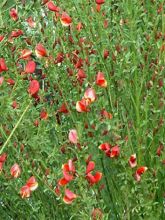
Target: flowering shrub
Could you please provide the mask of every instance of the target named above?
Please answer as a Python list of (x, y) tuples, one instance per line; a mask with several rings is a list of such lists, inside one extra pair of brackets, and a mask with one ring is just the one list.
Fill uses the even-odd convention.
[(16, 1), (12, 0), (0, 2), (0, 149), (0, 215), (2, 219), (30, 219), (59, 219), (106, 219), (162, 219), (165, 214), (165, 176), (164, 167), (165, 163), (164, 144), (164, 104), (165, 40), (164, 5), (159, 1), (135, 1), (131, 3), (127, 1), (90, 0), (56, 1), (45, 0), (27, 1)]

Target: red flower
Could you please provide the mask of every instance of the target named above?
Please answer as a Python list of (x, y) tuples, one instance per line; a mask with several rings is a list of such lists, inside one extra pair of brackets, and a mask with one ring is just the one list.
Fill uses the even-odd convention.
[(89, 172), (86, 176), (86, 178), (92, 187), (93, 183), (94, 184), (98, 183), (101, 179), (102, 177), (102, 173), (100, 172), (96, 172), (95, 175), (93, 175), (90, 173)]
[(8, 69), (5, 62), (4, 58), (0, 58), (0, 73), (4, 71), (7, 71)]
[(72, 22), (72, 18), (65, 12), (63, 12), (61, 18), (60, 19), (63, 26), (70, 26)]
[(39, 82), (36, 80), (32, 80), (30, 83), (28, 91), (31, 96), (32, 94), (32, 96), (37, 94), (40, 88)]
[(47, 56), (47, 52), (43, 45), (40, 43), (36, 45), (35, 50), (36, 56), (39, 58), (46, 57)]
[(58, 112), (64, 113), (67, 114), (69, 112), (65, 103), (64, 102), (58, 110)]
[(75, 172), (76, 172), (74, 164), (72, 160), (68, 160), (68, 163), (64, 164), (63, 164), (62, 168), (63, 174), (63, 178), (61, 178), (58, 182), (59, 185), (62, 186), (66, 185), (68, 183), (72, 180), (73, 180)]
[(97, 5), (96, 4), (96, 9), (99, 13), (101, 9), (101, 5), (105, 3), (105, 0), (95, 0), (95, 1)]
[(86, 168), (86, 174), (90, 173), (89, 172), (93, 171), (95, 167), (95, 163), (93, 161), (89, 161)]
[(137, 166), (136, 155), (137, 154), (134, 154), (130, 156), (129, 160), (129, 164), (131, 168), (133, 168)]
[(0, 155), (0, 173), (2, 171), (4, 162), (6, 161), (7, 155), (6, 153), (2, 153), (4, 154)]
[(93, 176), (91, 172), (93, 171), (95, 167), (95, 163), (93, 161), (89, 161), (86, 168), (86, 178), (90, 185), (92, 186), (92, 185), (97, 183), (101, 180), (102, 176), (102, 173), (100, 172), (96, 172)]
[(68, 181), (63, 177), (64, 178), (61, 178), (58, 182), (59, 187), (60, 186), (64, 186), (70, 182)]
[(48, 2), (50, 1), (48, 0), (42, 0), (42, 3), (43, 5), (47, 3)]
[(106, 155), (111, 158), (118, 157), (120, 153), (120, 149), (118, 145), (114, 146), (113, 146), (108, 143), (104, 143), (100, 145), (99, 148), (100, 149), (105, 152)]
[(29, 198), (31, 193), (31, 192), (30, 188), (26, 185), (24, 186), (20, 189), (20, 194), (22, 198)]
[(110, 151), (111, 145), (108, 143), (104, 143), (100, 145), (99, 148), (101, 150), (105, 152)]
[(60, 10), (60, 8), (55, 5), (52, 1), (51, 1), (47, 3), (47, 6), (50, 11), (59, 12)]
[(3, 35), (0, 35), (0, 42), (3, 41), (4, 37)]
[(21, 173), (21, 169), (19, 165), (16, 163), (11, 167), (10, 172), (11, 174), (14, 178), (18, 178), (19, 177)]
[(120, 153), (120, 149), (118, 145), (115, 146), (110, 149), (110, 154), (109, 155), (111, 158), (116, 157), (118, 157)]
[(147, 172), (145, 171), (149, 168), (142, 166), (140, 167), (136, 170), (136, 171), (134, 176), (136, 181), (140, 182), (139, 181), (141, 180), (141, 175), (145, 172)]
[(26, 185), (27, 186), (29, 187), (30, 191), (32, 191), (36, 190), (38, 186), (38, 182), (36, 180), (34, 176), (32, 176), (27, 180)]
[(90, 101), (87, 99), (83, 98), (81, 101), (77, 101), (76, 106), (76, 110), (79, 112), (88, 112), (89, 110), (88, 105), (89, 107)]
[(48, 118), (48, 113), (44, 110), (43, 109), (40, 113), (40, 119), (47, 120)]
[(26, 73), (34, 73), (36, 68), (36, 63), (33, 61), (31, 60), (30, 59), (26, 65), (25, 70)]
[(102, 72), (98, 72), (96, 78), (96, 83), (98, 86), (106, 88), (107, 86), (107, 81), (106, 81), (103, 73)]
[(4, 153), (0, 155), (0, 162), (3, 163), (5, 162), (7, 158), (7, 155), (8, 154)]
[(21, 29), (17, 29), (19, 30), (12, 31), (10, 37), (11, 38), (16, 38), (22, 35), (23, 35), (23, 31)]
[(13, 7), (10, 11), (10, 13), (9, 13), (11, 18), (15, 21), (19, 20), (18, 19), (18, 14), (16, 9), (14, 8)]
[(86, 78), (86, 75), (83, 69), (79, 69), (77, 73), (77, 80), (81, 82)]
[(73, 200), (77, 198), (77, 195), (73, 193), (73, 192), (68, 189), (65, 189), (65, 194), (63, 200), (66, 204), (70, 204), (74, 201)]
[(105, 0), (95, 0), (96, 4), (101, 4), (105, 3)]

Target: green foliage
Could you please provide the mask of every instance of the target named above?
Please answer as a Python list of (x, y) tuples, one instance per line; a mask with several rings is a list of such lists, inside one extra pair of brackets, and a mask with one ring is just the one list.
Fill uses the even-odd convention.
[[(37, 0), (37, 1), (12, 1), (1, 1), (0, 6), (0, 34), (5, 37), (0, 43), (0, 57), (5, 59), (8, 71), (0, 73), (4, 78), (4, 82), (0, 86), (0, 156), (3, 152), (8, 155), (0, 175), (0, 218), (5, 220), (12, 219), (46, 219), (83, 220), (92, 219), (92, 211), (99, 208), (103, 214), (103, 219), (126, 220), (132, 219), (141, 220), (164, 219), (165, 213), (165, 195), (164, 148), (158, 156), (157, 152), (158, 147), (164, 145), (164, 96), (165, 54), (165, 15), (163, 1), (116, 1), (110, 0), (101, 5), (101, 12), (96, 11), (96, 1), (84, 1), (80, 0), (68, 1), (54, 1), (62, 10), (67, 12), (72, 18), (71, 28), (62, 26), (58, 15), (48, 9), (46, 5)], [(70, 205), (63, 203), (64, 187), (61, 192), (58, 197), (54, 191), (57, 184), (62, 175), (62, 166), (70, 159), (75, 160), (76, 173), (74, 179), (66, 186), (78, 196)], [(76, 112), (76, 102), (80, 100), (88, 87), (94, 88), (98, 97), (91, 105), (89, 112), (81, 113)], [(103, 176), (100, 182), (90, 187), (85, 177), (86, 165), (86, 159), (90, 154), (96, 165), (95, 170), (102, 172)], [(21, 188), (30, 176), (35, 176), (39, 185), (36, 191), (28, 198), (22, 199), (19, 194)], [(32, 50), (32, 58), (38, 66), (34, 74), (23, 74), (27, 61), (19, 58), (23, 48)], [(120, 155), (116, 158), (109, 158), (97, 147), (104, 142), (120, 146)], [(149, 169), (141, 177), (141, 181), (137, 182), (134, 177), (137, 167), (132, 169), (128, 163), (130, 156), (136, 152), (138, 167), (145, 166)], [(39, 101), (30, 96), (28, 92), (30, 77), (40, 82)], [(96, 85), (95, 81), (98, 70), (103, 72), (108, 84), (107, 88), (102, 88)], [(77, 129), (80, 146), (72, 145), (68, 139), (69, 129)], [(48, 52), (48, 57), (37, 58), (34, 47), (41, 42)], [(10, 176), (10, 167), (17, 162), (21, 168), (21, 176), (15, 179)], [(81, 85), (77, 76), (78, 69), (83, 69), (87, 76)], [(14, 22), (9, 13), (10, 8), (17, 8), (19, 18)], [(11, 32), (20, 28), (24, 34), (11, 40)], [(112, 115), (112, 119), (102, 119), (100, 113), (103, 108)], [(26, 20), (31, 15), (37, 26), (31, 29)], [(64, 102), (67, 107), (69, 114), (59, 113), (59, 109)], [(83, 59), (83, 65), (79, 68), (75, 67), (75, 57)], [(56, 64), (56, 59), (60, 52), (64, 55), (63, 61)], [(44, 109), (49, 117), (44, 121), (40, 115)], [(76, 27), (79, 21), (84, 25), (79, 32)], [(13, 86), (7, 83), (7, 79), (12, 79), (16, 82)], [(103, 55), (105, 50), (109, 50), (109, 55), (106, 60)], [(18, 108), (12, 108), (13, 101), (17, 102)], [(33, 125), (37, 119), (39, 126)], [(74, 72), (69, 76), (69, 70)]]

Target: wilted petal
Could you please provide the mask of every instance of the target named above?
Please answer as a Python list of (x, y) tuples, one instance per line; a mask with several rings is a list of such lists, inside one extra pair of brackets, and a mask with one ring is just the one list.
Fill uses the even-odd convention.
[(26, 20), (29, 26), (29, 27), (34, 28), (36, 27), (36, 23), (31, 16), (26, 19), (28, 20)]
[(94, 102), (96, 99), (96, 93), (94, 89), (93, 88), (89, 88), (85, 91), (84, 96), (85, 97), (83, 98), (88, 99), (92, 102)]
[(158, 147), (156, 152), (157, 156), (159, 156), (160, 157), (163, 152), (164, 147), (161, 143), (159, 147)]
[(21, 51), (21, 54), (19, 58), (22, 59), (26, 59), (30, 58), (30, 57), (32, 53), (32, 51), (28, 49), (25, 49)]
[(76, 130), (74, 129), (73, 129), (69, 131), (69, 136), (68, 137), (70, 142), (74, 144), (77, 144), (78, 142), (78, 135)]
[(19, 165), (16, 163), (11, 167), (10, 172), (11, 174), (14, 178), (18, 178), (19, 177), (21, 173), (21, 169)]
[(31, 193), (31, 192), (30, 188), (26, 185), (24, 186), (20, 189), (20, 194), (22, 198), (29, 198)]

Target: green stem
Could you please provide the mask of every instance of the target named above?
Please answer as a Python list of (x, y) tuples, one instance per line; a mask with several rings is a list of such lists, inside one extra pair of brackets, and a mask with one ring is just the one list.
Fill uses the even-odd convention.
[(2, 154), (3, 151), (7, 145), (14, 133), (17, 128), (22, 120), (25, 114), (29, 108), (31, 103), (31, 101), (25, 109), (18, 121), (14, 127), (12, 131), (6, 141), (3, 146), (0, 150), (0, 154)]

